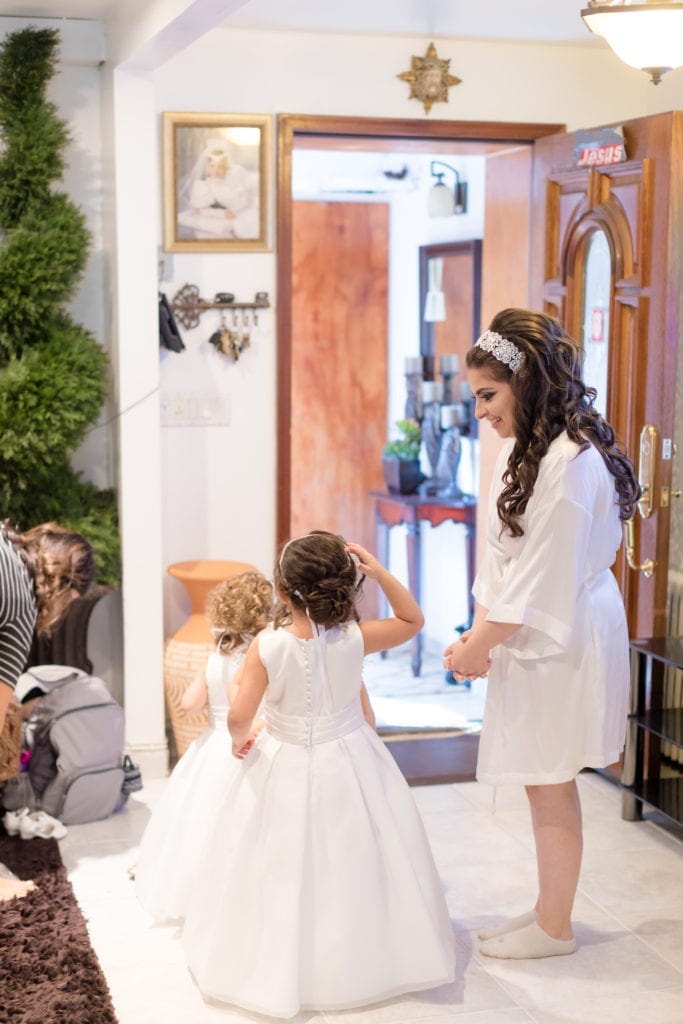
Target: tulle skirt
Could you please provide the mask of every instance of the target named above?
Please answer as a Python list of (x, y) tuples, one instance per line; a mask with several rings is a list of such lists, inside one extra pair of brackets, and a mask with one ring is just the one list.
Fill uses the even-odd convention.
[(190, 886), (194, 883), (198, 862), (211, 835), (219, 799), (225, 794), (230, 777), (239, 773), (240, 763), (232, 755), (230, 735), (223, 723), (204, 731), (189, 747), (173, 771), (143, 835), (135, 871), (136, 894), (141, 904), (158, 923), (184, 918)]
[(374, 1002), (405, 992), (434, 987), (454, 979), (454, 939), (442, 889), (419, 813), (398, 767), (372, 729), (365, 725), (341, 737), (309, 748), (279, 741), (264, 730), (238, 771), (228, 779), (217, 807), (212, 837), (200, 860), (187, 909), (183, 939), (188, 966), (205, 996), (284, 1019), (303, 1009), (342, 1009)]

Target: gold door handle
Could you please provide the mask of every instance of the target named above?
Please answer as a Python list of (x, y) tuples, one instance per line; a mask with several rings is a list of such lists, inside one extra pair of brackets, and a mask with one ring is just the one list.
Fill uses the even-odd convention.
[(642, 518), (649, 518), (654, 510), (654, 484), (657, 432), (653, 425), (644, 425), (640, 435), (638, 479), (641, 486), (641, 496), (638, 502), (638, 509)]
[(634, 519), (632, 518), (625, 522), (626, 542), (626, 556), (629, 567), (636, 572), (641, 572), (647, 579), (653, 575), (656, 564), (652, 559), (648, 559), (641, 563), (637, 563), (635, 559), (635, 536)]

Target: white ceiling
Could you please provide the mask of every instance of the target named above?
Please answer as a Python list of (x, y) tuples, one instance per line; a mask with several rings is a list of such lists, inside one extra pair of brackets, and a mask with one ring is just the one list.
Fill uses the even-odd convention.
[(81, 18), (89, 20), (104, 20), (108, 10), (113, 6), (113, 0), (43, 0), (43, 2), (32, 0), (10, 0), (0, 3), (0, 16), (40, 17), (53, 18)]
[[(468, 38), (531, 40), (542, 42), (590, 43), (596, 41), (583, 24), (579, 13), (588, 0), (247, 0), (240, 9), (228, 17), (223, 24), (228, 27), (302, 31)], [(108, 12), (116, 7), (115, 0), (0, 0), (0, 16), (12, 15), (26, 17), (60, 17), (105, 20)]]
[(286, 29), (309, 31), (470, 38), (537, 40), (542, 41), (586, 41), (590, 36), (580, 17), (580, 10), (587, 4), (581, 0), (340, 0), (295, 0), (289, 3), (282, 0), (250, 0), (225, 23), (240, 27)]

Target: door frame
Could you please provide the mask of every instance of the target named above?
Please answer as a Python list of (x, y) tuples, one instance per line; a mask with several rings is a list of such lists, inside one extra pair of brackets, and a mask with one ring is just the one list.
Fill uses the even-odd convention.
[(490, 145), (532, 145), (538, 138), (565, 131), (564, 124), (461, 121), (427, 121), (422, 119), (363, 118), (342, 116), (279, 114), (277, 118), (277, 239), (276, 252), (277, 274), (277, 341), (276, 370), (277, 377), (276, 522), (276, 544), (278, 548), (289, 537), (291, 498), (291, 358), (293, 339), (292, 316), (292, 152), (304, 139), (343, 140), (357, 148), (370, 148), (366, 143), (382, 140), (383, 148), (427, 150), (465, 142), (481, 146), (481, 153)]

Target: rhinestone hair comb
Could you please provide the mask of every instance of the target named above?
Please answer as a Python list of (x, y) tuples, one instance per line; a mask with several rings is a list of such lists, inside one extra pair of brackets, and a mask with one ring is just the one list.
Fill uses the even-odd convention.
[(508, 366), (512, 372), (517, 371), (523, 362), (523, 353), (513, 342), (505, 338), (496, 332), (488, 330), (479, 337), (475, 344), (491, 354), (497, 359)]

